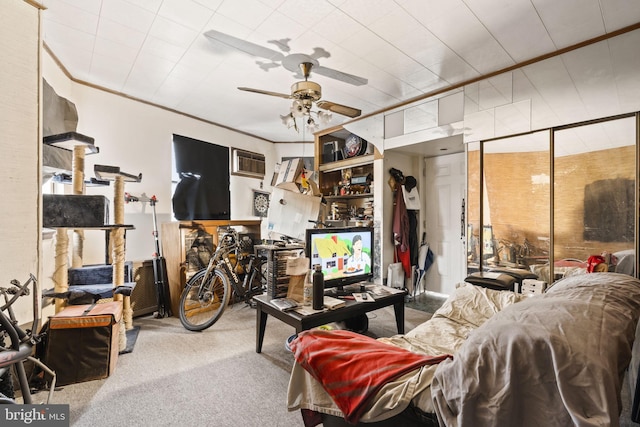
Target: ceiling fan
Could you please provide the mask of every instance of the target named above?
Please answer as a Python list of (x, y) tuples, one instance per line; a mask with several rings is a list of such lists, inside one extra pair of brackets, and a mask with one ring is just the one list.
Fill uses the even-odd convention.
[(240, 90), (295, 100), (292, 106), (292, 114), (297, 117), (309, 114), (314, 103), (319, 108), (349, 117), (353, 118), (361, 115), (361, 110), (321, 99), (321, 86), (313, 81), (308, 80), (312, 68), (314, 64), (310, 62), (301, 62), (299, 66), (305, 80), (294, 83), (291, 87), (291, 93), (287, 94), (244, 87), (238, 87)]

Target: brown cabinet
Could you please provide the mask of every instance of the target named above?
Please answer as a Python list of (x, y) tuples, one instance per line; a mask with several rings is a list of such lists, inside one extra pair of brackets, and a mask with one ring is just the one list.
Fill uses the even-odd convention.
[(211, 235), (211, 242), (216, 246), (221, 229), (231, 226), (239, 232), (250, 236), (257, 245), (260, 241), (261, 220), (195, 220), (191, 221), (179, 221), (161, 224), (161, 236), (163, 255), (166, 261), (169, 292), (173, 316), (178, 316), (180, 296), (188, 277), (192, 274), (187, 263), (187, 254), (193, 242), (192, 235), (200, 229)]

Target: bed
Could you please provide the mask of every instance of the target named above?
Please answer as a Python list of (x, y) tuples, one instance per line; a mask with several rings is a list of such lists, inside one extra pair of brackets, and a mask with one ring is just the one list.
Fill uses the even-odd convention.
[[(630, 276), (616, 273), (594, 273), (568, 277), (557, 282), (544, 295), (528, 297), (511, 292), (497, 291), (467, 284), (459, 286), (432, 318), (406, 334), (373, 340), (372, 346), (395, 352), (405, 351), (430, 357), (445, 356), (436, 363), (413, 367), (372, 387), (357, 414), (344, 413), (340, 398), (332, 397), (322, 384), (324, 375), (328, 372), (335, 376), (336, 372), (325, 364), (314, 372), (308, 364), (323, 351), (306, 352), (304, 344), (310, 337), (317, 338), (312, 331), (303, 332), (292, 344), (296, 358), (290, 380), (287, 401), (289, 411), (301, 410), (306, 427), (322, 424), (326, 426), (360, 424), (364, 426), (392, 425), (455, 426), (505, 425), (507, 421), (525, 426), (603, 425), (617, 426), (621, 405), (620, 391), (625, 373), (631, 359), (631, 350), (640, 313), (640, 281)], [(352, 381), (357, 375), (365, 376), (367, 371), (378, 371), (376, 362), (368, 361), (365, 370), (358, 356), (341, 361), (345, 378), (330, 381)], [(333, 348), (330, 333), (322, 337), (321, 349)], [(387, 359), (380, 358), (380, 366), (387, 365)]]

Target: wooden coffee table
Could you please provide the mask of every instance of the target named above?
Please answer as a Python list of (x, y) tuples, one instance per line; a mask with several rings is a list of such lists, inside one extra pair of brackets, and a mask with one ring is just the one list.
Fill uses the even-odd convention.
[(257, 306), (256, 343), (256, 352), (260, 353), (262, 348), (268, 315), (270, 315), (295, 328), (296, 333), (323, 325), (352, 318), (381, 308), (393, 305), (396, 319), (397, 330), (399, 334), (404, 334), (404, 301), (406, 292), (393, 289), (394, 293), (382, 296), (376, 295), (374, 302), (357, 302), (353, 300), (345, 300), (346, 305), (340, 308), (307, 315), (302, 315), (294, 311), (282, 312), (269, 302), (272, 298), (267, 295), (254, 296)]

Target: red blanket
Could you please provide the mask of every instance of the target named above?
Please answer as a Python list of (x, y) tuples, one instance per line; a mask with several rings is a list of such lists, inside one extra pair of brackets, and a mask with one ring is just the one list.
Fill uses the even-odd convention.
[(356, 424), (366, 409), (367, 405), (383, 385), (418, 367), (438, 363), (451, 355), (433, 356), (421, 355), (353, 332), (342, 330), (334, 331), (312, 330), (301, 332), (291, 345), (296, 361), (320, 383), (343, 413), (347, 422)]

